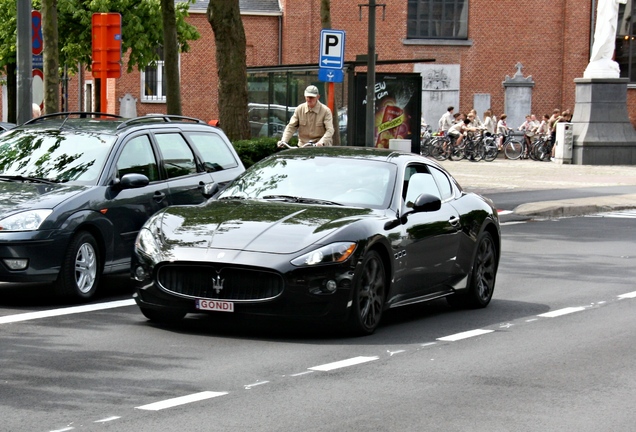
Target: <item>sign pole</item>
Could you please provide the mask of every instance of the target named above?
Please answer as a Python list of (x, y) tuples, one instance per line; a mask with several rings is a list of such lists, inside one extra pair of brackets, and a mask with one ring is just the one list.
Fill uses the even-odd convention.
[(334, 116), (338, 114), (335, 114), (335, 83), (333, 82), (328, 82), (328, 87), (327, 91), (328, 95), (328, 106)]
[[(108, 52), (105, 46), (99, 53), (100, 55), (100, 60), (102, 67), (100, 75), (100, 111), (104, 113), (108, 112), (107, 85), (107, 78)], [(108, 33), (108, 28), (106, 23), (102, 23), (100, 30), (101, 34), (101, 41), (107, 41)]]

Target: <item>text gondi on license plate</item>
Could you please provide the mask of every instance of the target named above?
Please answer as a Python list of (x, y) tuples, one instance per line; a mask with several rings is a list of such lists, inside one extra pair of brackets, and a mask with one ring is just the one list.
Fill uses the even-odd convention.
[(234, 312), (234, 303), (230, 302), (214, 300), (196, 299), (195, 307), (200, 310), (212, 311), (225, 312)]

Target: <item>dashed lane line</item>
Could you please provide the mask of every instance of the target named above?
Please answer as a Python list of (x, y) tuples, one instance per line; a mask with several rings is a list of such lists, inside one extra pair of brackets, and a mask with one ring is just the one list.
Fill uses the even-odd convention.
[(144, 410), (157, 411), (177, 406), (199, 401), (217, 397), (227, 395), (229, 392), (219, 392), (205, 391), (188, 395), (165, 400), (149, 404), (136, 407), (136, 409)]
[(442, 341), (448, 341), (452, 342), (482, 335), (494, 332), (494, 330), (474, 329), (476, 330), (472, 330), (463, 332), (435, 339)]
[(577, 312), (582, 311), (586, 309), (585, 307), (567, 307), (569, 308), (565, 308), (538, 315), (539, 317), (543, 317), (550, 318), (557, 317), (568, 314)]
[(309, 370), (320, 371), (329, 371), (337, 369), (355, 365), (377, 360), (380, 358), (378, 356), (368, 357), (360, 356), (353, 358), (344, 360), (322, 365), (308, 368)]

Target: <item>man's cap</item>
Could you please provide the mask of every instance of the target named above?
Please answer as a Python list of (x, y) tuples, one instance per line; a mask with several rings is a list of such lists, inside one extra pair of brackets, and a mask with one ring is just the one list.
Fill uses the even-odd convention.
[(309, 85), (305, 90), (304, 95), (306, 97), (318, 97), (319, 95), (319, 91), (317, 87), (313, 85)]

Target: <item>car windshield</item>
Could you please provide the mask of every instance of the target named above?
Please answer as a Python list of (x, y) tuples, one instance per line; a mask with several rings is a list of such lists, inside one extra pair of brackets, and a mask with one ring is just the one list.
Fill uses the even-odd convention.
[(387, 208), (391, 199), (394, 186), (395, 166), (390, 163), (365, 159), (358, 159), (342, 157), (288, 157), (281, 156), (265, 160), (253, 166), (233, 182), (219, 195), (217, 199), (259, 199), (327, 205), (342, 205), (375, 208)]
[(73, 131), (32, 129), (8, 131), (0, 137), (0, 177), (21, 179), (36, 179), (57, 182), (78, 182), (84, 184), (96, 184), (103, 165), (116, 137), (108, 135)]

